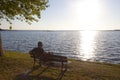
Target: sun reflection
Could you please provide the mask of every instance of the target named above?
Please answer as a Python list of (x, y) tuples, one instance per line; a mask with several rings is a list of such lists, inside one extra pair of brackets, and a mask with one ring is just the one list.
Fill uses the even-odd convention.
[(95, 44), (95, 40), (94, 42), (96, 34), (98, 32), (94, 31), (80, 31), (80, 40), (81, 38), (80, 51), (81, 53), (80, 54), (82, 55), (82, 59), (85, 60), (93, 60), (91, 59), (95, 56), (94, 52), (94, 49), (96, 45)]

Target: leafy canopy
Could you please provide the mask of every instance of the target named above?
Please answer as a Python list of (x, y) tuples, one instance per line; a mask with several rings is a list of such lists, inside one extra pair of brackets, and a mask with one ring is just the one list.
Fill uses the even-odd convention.
[(46, 9), (48, 7), (47, 2), (48, 4), (48, 0), (0, 0), (0, 23), (5, 19), (7, 21), (11, 24), (12, 24), (11, 21), (12, 20), (16, 19), (18, 20), (28, 22), (26, 23), (31, 24), (31, 22), (36, 21), (41, 18), (41, 11)]

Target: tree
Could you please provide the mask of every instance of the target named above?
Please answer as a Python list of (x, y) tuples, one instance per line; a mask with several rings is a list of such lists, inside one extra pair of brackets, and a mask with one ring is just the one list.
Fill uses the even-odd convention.
[[(18, 19), (16, 20), (24, 21), (29, 24), (30, 24), (34, 21), (38, 21), (41, 17), (41, 11), (46, 9), (48, 7), (47, 2), (48, 4), (48, 0), (0, 0), (0, 24), (2, 24), (2, 21), (5, 20), (11, 24), (12, 24), (12, 20)], [(0, 38), (0, 57), (3, 53), (2, 46), (1, 35)]]

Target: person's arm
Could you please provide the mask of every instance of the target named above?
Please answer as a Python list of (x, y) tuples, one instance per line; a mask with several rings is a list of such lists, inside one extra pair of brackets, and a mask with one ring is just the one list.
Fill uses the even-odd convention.
[(33, 49), (30, 51), (29, 50), (30, 57), (34, 57), (35, 48)]

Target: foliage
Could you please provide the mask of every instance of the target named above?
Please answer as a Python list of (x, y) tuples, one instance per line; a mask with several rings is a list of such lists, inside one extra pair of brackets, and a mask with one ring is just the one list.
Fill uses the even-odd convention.
[(38, 20), (41, 16), (41, 11), (46, 9), (48, 7), (47, 2), (48, 4), (48, 0), (0, 0), (0, 21), (1, 19), (0, 23), (4, 20), (8, 21), (11, 25), (12, 24), (11, 20), (15, 20), (16, 19), (22, 21), (24, 21), (30, 24), (32, 24), (30, 23), (34, 21), (38, 21)]

